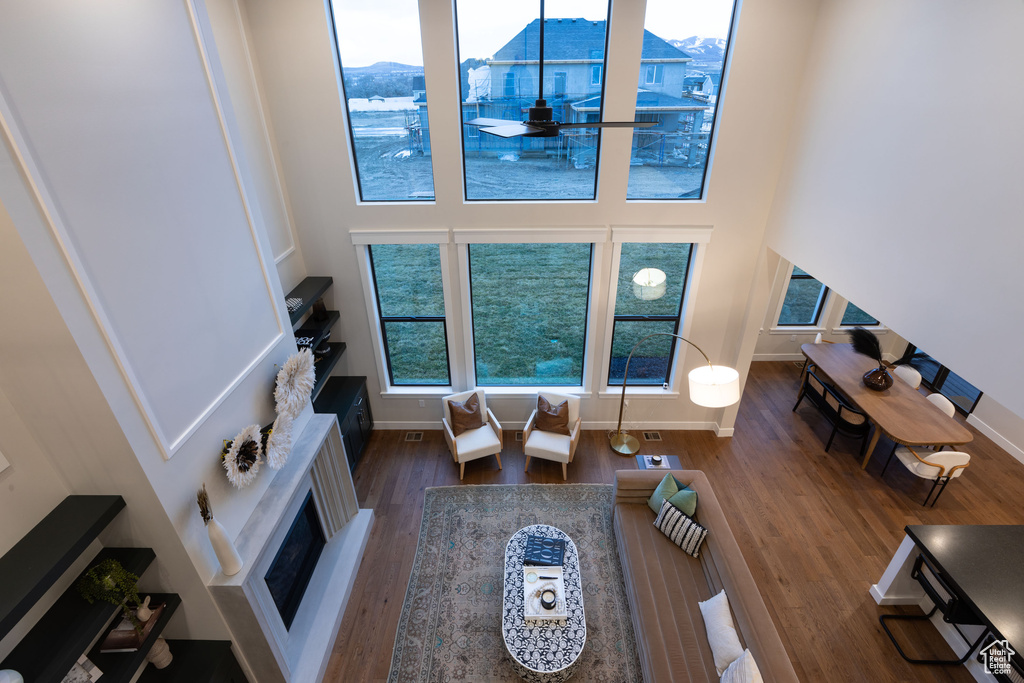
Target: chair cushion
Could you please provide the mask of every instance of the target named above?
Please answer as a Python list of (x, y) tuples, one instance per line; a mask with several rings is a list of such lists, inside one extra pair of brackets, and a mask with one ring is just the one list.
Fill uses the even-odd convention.
[(465, 431), (455, 438), (458, 455), (458, 461), (463, 462), (498, 453), (501, 449), (500, 440), (488, 424), (478, 428)]
[[(938, 476), (942, 468), (948, 470), (952, 467), (969, 463), (970, 456), (965, 453), (953, 451), (940, 451), (921, 455), (923, 460), (936, 463), (936, 466), (928, 465), (919, 461), (911, 451), (905, 447), (898, 447), (895, 454), (908, 470), (921, 478), (934, 479)], [(963, 472), (963, 468), (959, 468), (952, 472), (951, 478), (956, 478)]]
[(731, 612), (728, 599), (724, 589), (715, 596), (705, 601), (699, 603), (709, 642), (714, 658), (717, 671), (722, 675), (729, 666), (742, 656), (744, 649), (740, 643)]
[(543, 395), (538, 395), (537, 408), (537, 413), (535, 421), (535, 428), (545, 432), (565, 435), (569, 435), (568, 401), (563, 401), (553, 406)]
[(565, 463), (569, 462), (571, 440), (569, 436), (533, 429), (530, 434), (529, 438), (524, 445), (524, 454), (531, 457), (536, 457)]
[(448, 401), (452, 422), (451, 426), (453, 433), (456, 437), (466, 431), (479, 428), (484, 425), (484, 421), (476, 392), (466, 400), (462, 402), (452, 400)]
[(720, 683), (763, 683), (763, 678), (749, 649), (743, 651), (743, 655), (734, 661), (725, 671), (722, 675)]
[(699, 549), (707, 534), (707, 530), (666, 500), (662, 504), (661, 509), (653, 524), (685, 552), (695, 558), (699, 556)]

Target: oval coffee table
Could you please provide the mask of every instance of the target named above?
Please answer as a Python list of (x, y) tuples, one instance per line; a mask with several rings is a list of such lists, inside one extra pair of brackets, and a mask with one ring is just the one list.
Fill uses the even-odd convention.
[[(578, 553), (571, 537), (551, 525), (532, 525), (517, 531), (508, 542), (505, 553), (502, 634), (516, 673), (527, 681), (559, 682), (567, 680), (576, 672), (586, 640), (586, 627)], [(566, 540), (563, 562), (563, 578), (567, 616), (565, 620), (549, 621), (524, 621), (524, 583), (523, 560), (528, 535), (534, 535)]]

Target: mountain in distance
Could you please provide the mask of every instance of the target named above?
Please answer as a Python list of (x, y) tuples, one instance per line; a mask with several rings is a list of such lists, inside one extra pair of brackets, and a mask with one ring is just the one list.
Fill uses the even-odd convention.
[(396, 62), (381, 61), (368, 66), (356, 67), (345, 67), (344, 69), (347, 74), (364, 76), (391, 75), (422, 75), (424, 70), (422, 66), (418, 66), (408, 65)]
[(708, 38), (697, 36), (692, 36), (683, 40), (668, 40), (667, 42), (690, 55), (697, 62), (704, 63), (723, 62), (725, 56), (726, 40), (722, 38)]

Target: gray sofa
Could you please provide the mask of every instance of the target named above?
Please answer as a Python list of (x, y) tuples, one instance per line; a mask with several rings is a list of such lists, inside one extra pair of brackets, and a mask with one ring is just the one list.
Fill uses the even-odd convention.
[(719, 681), (698, 604), (725, 588), (741, 643), (750, 650), (766, 682), (795, 682), (799, 680), (723, 512), (703, 471), (672, 470), (673, 476), (699, 493), (695, 519), (710, 531), (696, 559), (688, 556), (653, 526), (655, 516), (646, 502), (665, 474), (666, 470), (625, 470), (616, 472), (613, 523), (644, 679), (649, 683), (664, 681)]

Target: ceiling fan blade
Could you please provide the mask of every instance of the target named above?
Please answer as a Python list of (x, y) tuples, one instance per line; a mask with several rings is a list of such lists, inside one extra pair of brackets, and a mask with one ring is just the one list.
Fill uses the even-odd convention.
[(493, 127), (510, 125), (518, 122), (510, 120), (489, 118), (477, 118), (464, 122), (468, 125)]
[(610, 127), (633, 128), (638, 128), (651, 127), (657, 125), (657, 122), (590, 122), (588, 123), (565, 123), (559, 124), (559, 128), (589, 128)]
[(512, 123), (514, 124), (491, 127), (479, 128), (482, 132), (506, 138), (514, 137), (524, 135), (530, 133), (541, 132), (542, 129), (518, 123)]

